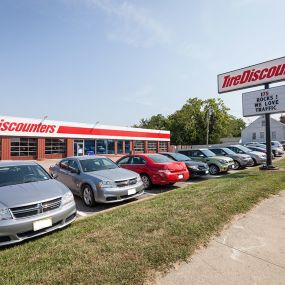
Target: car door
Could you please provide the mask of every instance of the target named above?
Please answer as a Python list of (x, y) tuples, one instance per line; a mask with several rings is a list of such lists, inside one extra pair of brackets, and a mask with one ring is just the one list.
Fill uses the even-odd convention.
[(68, 170), (66, 174), (66, 178), (65, 183), (67, 187), (75, 193), (80, 194), (81, 179), (80, 178), (80, 169), (78, 163), (78, 161), (74, 159), (69, 159), (68, 162)]
[(136, 172), (137, 173), (141, 174), (142, 173), (148, 173), (148, 169), (146, 167), (146, 162), (142, 157), (138, 156), (132, 156), (129, 162), (129, 163), (131, 166), (131, 170)]
[(191, 158), (193, 158), (195, 160), (199, 161), (206, 162), (207, 158), (202, 152), (203, 151), (197, 150), (192, 150), (191, 153)]
[(57, 175), (56, 179), (66, 185), (67, 185), (68, 175), (68, 159), (62, 159), (64, 160), (60, 161), (58, 166), (60, 166), (57, 169), (56, 175)]
[(130, 162), (131, 157), (124, 157), (118, 161), (117, 164), (119, 166), (122, 168), (129, 169), (127, 170), (132, 170), (131, 166), (129, 162)]

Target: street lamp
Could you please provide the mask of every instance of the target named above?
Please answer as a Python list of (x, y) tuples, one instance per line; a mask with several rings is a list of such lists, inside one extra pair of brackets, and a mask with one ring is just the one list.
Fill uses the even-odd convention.
[(45, 115), (40, 122), (41, 125), (48, 117), (49, 116)]

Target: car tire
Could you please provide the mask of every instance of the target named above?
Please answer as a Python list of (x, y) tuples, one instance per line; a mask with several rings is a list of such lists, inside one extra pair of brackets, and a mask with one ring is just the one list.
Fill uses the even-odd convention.
[(233, 169), (236, 170), (240, 169), (241, 167), (240, 163), (238, 161), (234, 160), (234, 165)]
[(252, 158), (253, 162), (254, 162), (254, 166), (258, 165), (257, 164), (257, 162), (255, 158)]
[(273, 157), (277, 157), (276, 152), (277, 151), (272, 151), (273, 155)]
[(89, 207), (93, 207), (95, 204), (95, 202), (93, 190), (90, 185), (85, 184), (82, 189), (82, 198), (85, 205)]
[(146, 174), (142, 174), (141, 177), (141, 179), (143, 183), (145, 189), (149, 189), (152, 185), (152, 183), (150, 177)]
[(209, 171), (211, 175), (215, 175), (219, 173), (220, 171), (219, 172), (219, 167), (213, 164), (209, 166)]

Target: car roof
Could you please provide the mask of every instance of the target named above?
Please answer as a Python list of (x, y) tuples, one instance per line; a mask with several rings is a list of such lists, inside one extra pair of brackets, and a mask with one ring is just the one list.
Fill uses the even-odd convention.
[(61, 160), (71, 159), (84, 160), (88, 159), (103, 158), (108, 158), (104, 156), (92, 155), (86, 155), (84, 156), (75, 156), (67, 157)]
[(33, 161), (1, 161), (0, 163), (0, 167), (14, 166), (25, 165), (37, 165), (39, 164)]

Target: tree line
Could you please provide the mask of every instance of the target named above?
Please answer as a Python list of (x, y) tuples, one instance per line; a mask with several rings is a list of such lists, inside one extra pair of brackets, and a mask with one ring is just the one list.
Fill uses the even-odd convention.
[(147, 119), (141, 119), (138, 124), (134, 125), (134, 127), (153, 129), (167, 130), (171, 130), (171, 143), (175, 145), (183, 145), (206, 144), (207, 133), (208, 131), (208, 142), (211, 144), (220, 143), (220, 139), (223, 137), (238, 137), (241, 135), (241, 131), (245, 126), (245, 122), (241, 119), (228, 114), (230, 109), (226, 107), (222, 99), (211, 99), (203, 100), (195, 97), (188, 99), (181, 109), (176, 111), (168, 116), (164, 116), (161, 114), (154, 115)]

